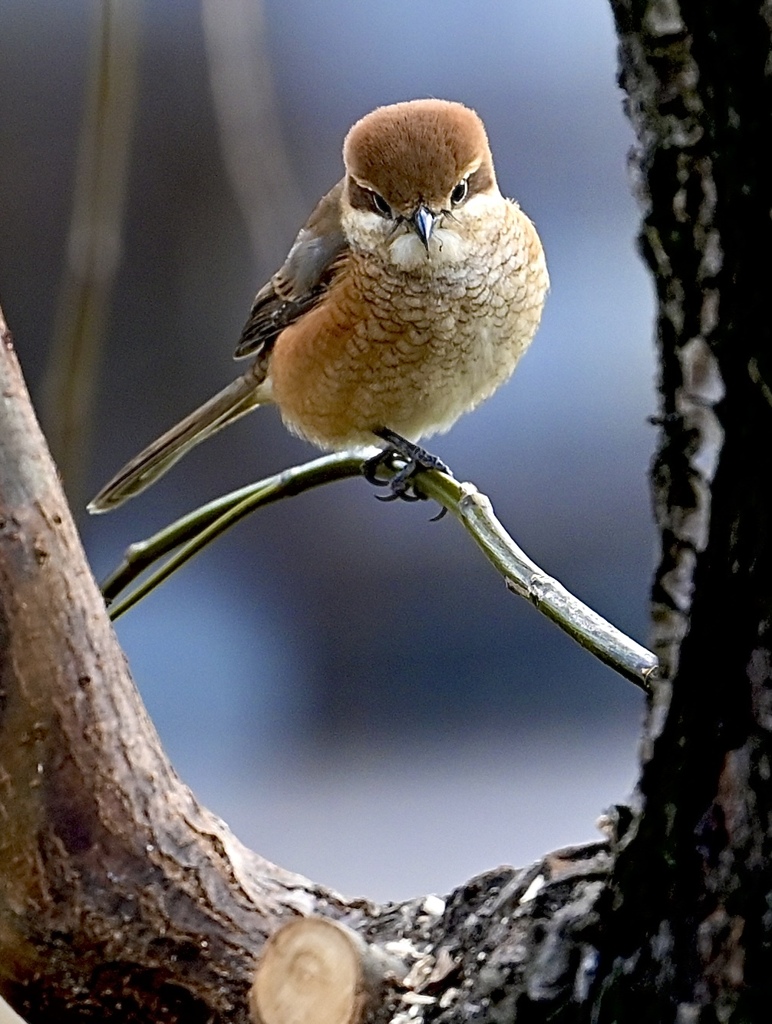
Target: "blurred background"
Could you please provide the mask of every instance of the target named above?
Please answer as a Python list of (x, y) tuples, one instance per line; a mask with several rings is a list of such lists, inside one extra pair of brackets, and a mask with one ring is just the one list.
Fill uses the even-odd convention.
[[(341, 175), (340, 146), (349, 124), (377, 105), (425, 95), (457, 99), (477, 109), (487, 124), (502, 192), (516, 198), (538, 225), (553, 283), (541, 329), (510, 384), (429, 447), (491, 497), (504, 524), (534, 560), (623, 630), (646, 642), (648, 585), (655, 551), (647, 484), (655, 407), (651, 288), (634, 246), (638, 219), (625, 168), (632, 137), (616, 82), (616, 42), (605, 0), (393, 0), (388, 4), (357, 0), (123, 0), (111, 10), (94, 0), (4, 0), (0, 16), (0, 297), (35, 398), (42, 405), (55, 337), (70, 318), (80, 236), (72, 224), (83, 119), (108, 30), (125, 101), (114, 117), (118, 165), (106, 176), (126, 188), (112, 199), (121, 230), (110, 229), (100, 343), (88, 375), (95, 397), (91, 430), (76, 445), (82, 471), (78, 508), (130, 455), (236, 375), (230, 355), (257, 287), (276, 269), (309, 209)], [(429, 504), (379, 504), (365, 481), (348, 481), (289, 500), (245, 521), (117, 624), (134, 675), (176, 768), (197, 795), (262, 855), (346, 893), (384, 900), (448, 889), (500, 863), (523, 864), (558, 846), (595, 838), (594, 820), (605, 807), (628, 797), (635, 775), (642, 696), (511, 594), (451, 517), (431, 524)], [(283, 429), (274, 411), (261, 410), (195, 451), (150, 492), (108, 517), (78, 519), (96, 575), (103, 578), (129, 544), (218, 494), (317, 455)]]

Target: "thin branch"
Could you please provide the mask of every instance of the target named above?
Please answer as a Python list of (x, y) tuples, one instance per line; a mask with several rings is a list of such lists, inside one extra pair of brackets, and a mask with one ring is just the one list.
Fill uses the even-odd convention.
[(460, 483), (445, 474), (433, 471), (422, 474), (416, 481), (416, 488), (451, 511), (467, 530), (489, 560), (504, 578), (510, 590), (529, 601), (583, 647), (645, 691), (650, 693), (652, 677), (657, 673), (658, 661), (654, 654), (627, 636), (582, 602), (529, 558), (510, 536), (495, 515), (490, 499), (470, 483)]
[[(494, 514), (490, 500), (469, 483), (460, 483), (449, 475), (433, 470), (415, 476), (415, 489), (424, 496), (438, 502), (460, 521), (493, 565), (504, 578), (509, 589), (528, 600), (583, 647), (646, 692), (651, 691), (651, 680), (658, 668), (655, 655), (631, 639), (575, 597), (531, 560), (509, 535)], [(101, 587), (108, 603), (129, 587), (146, 569), (176, 550), (170, 558), (124, 599), (110, 609), (114, 621), (231, 526), (260, 507), (328, 482), (359, 475), (372, 451), (335, 453), (293, 468), (222, 497), (185, 516), (148, 539), (131, 545), (120, 564)]]
[[(229, 180), (249, 232), (255, 254), (262, 259), (268, 252), (279, 258), (288, 241), (287, 227), (300, 222), (304, 206), (282, 131), (265, 22), (264, 6), (261, 0), (201, 0), (201, 15), (213, 103), (222, 153)], [(265, 273), (273, 272), (270, 265)]]
[(81, 479), (88, 449), (92, 408), (111, 293), (121, 254), (122, 225), (134, 114), (142, 0), (106, 0), (96, 8), (91, 71), (79, 144), (66, 264), (61, 284), (54, 338), (44, 381), (44, 419), (50, 446), (74, 507), (80, 507)]
[[(365, 458), (362, 453), (340, 452), (292, 468), (214, 500), (179, 519), (149, 538), (130, 545), (122, 561), (102, 584), (102, 592), (110, 609), (110, 617), (114, 621), (146, 596), (212, 541), (249, 514), (264, 506), (332, 481), (360, 475)], [(147, 569), (178, 548), (178, 552), (119, 603), (112, 605), (112, 601)]]

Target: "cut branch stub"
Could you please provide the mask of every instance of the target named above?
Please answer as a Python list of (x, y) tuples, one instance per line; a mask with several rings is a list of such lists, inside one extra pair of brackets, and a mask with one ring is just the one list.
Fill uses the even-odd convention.
[(357, 1024), (369, 1017), (383, 1002), (388, 985), (398, 983), (407, 973), (402, 962), (367, 942), (358, 934), (344, 925), (318, 916), (292, 920), (276, 932), (266, 944), (257, 968), (250, 996), (250, 1010), (255, 1024)]

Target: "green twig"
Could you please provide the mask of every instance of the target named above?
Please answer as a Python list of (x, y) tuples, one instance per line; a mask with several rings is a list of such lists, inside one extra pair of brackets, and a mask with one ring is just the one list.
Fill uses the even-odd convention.
[[(416, 491), (440, 504), (459, 520), (504, 579), (509, 589), (527, 599), (583, 647), (648, 693), (658, 665), (656, 656), (621, 632), (567, 591), (559, 582), (548, 575), (521, 550), (496, 518), (490, 500), (469, 483), (460, 483), (450, 476), (435, 470), (420, 473), (415, 479)], [(220, 534), (259, 507), (328, 482), (360, 474), (370, 452), (338, 452), (285, 471), (205, 505), (146, 540), (130, 546), (120, 566), (106, 580), (102, 589), (108, 604), (134, 582), (142, 572), (174, 551), (165, 563), (110, 610), (114, 620), (139, 601)]]
[[(263, 506), (332, 481), (360, 475), (365, 456), (361, 453), (344, 452), (333, 454), (287, 470), (214, 500), (179, 519), (149, 538), (129, 546), (122, 561), (102, 584), (102, 592), (110, 609), (110, 616), (113, 622), (159, 585), (213, 540), (250, 513)], [(125, 598), (116, 604), (112, 603), (117, 596), (128, 588), (145, 570), (176, 550), (180, 550)]]
[(416, 488), (422, 493), (443, 505), (462, 523), (489, 560), (504, 578), (509, 589), (532, 602), (536, 607), (582, 646), (601, 660), (647, 692), (651, 692), (651, 680), (659, 665), (654, 654), (628, 637), (573, 595), (529, 558), (509, 535), (495, 515), (490, 499), (469, 483), (460, 483), (448, 475), (434, 471), (421, 474), (416, 481)]

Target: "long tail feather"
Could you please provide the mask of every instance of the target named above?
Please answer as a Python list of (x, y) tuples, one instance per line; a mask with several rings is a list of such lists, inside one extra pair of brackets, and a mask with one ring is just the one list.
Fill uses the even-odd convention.
[(98, 493), (88, 506), (88, 511), (93, 514), (106, 512), (118, 507), (130, 498), (142, 492), (170, 469), (172, 465), (199, 443), (259, 405), (269, 400), (264, 388), (258, 386), (252, 373), (248, 373), (233, 382), (161, 436), (127, 463)]

